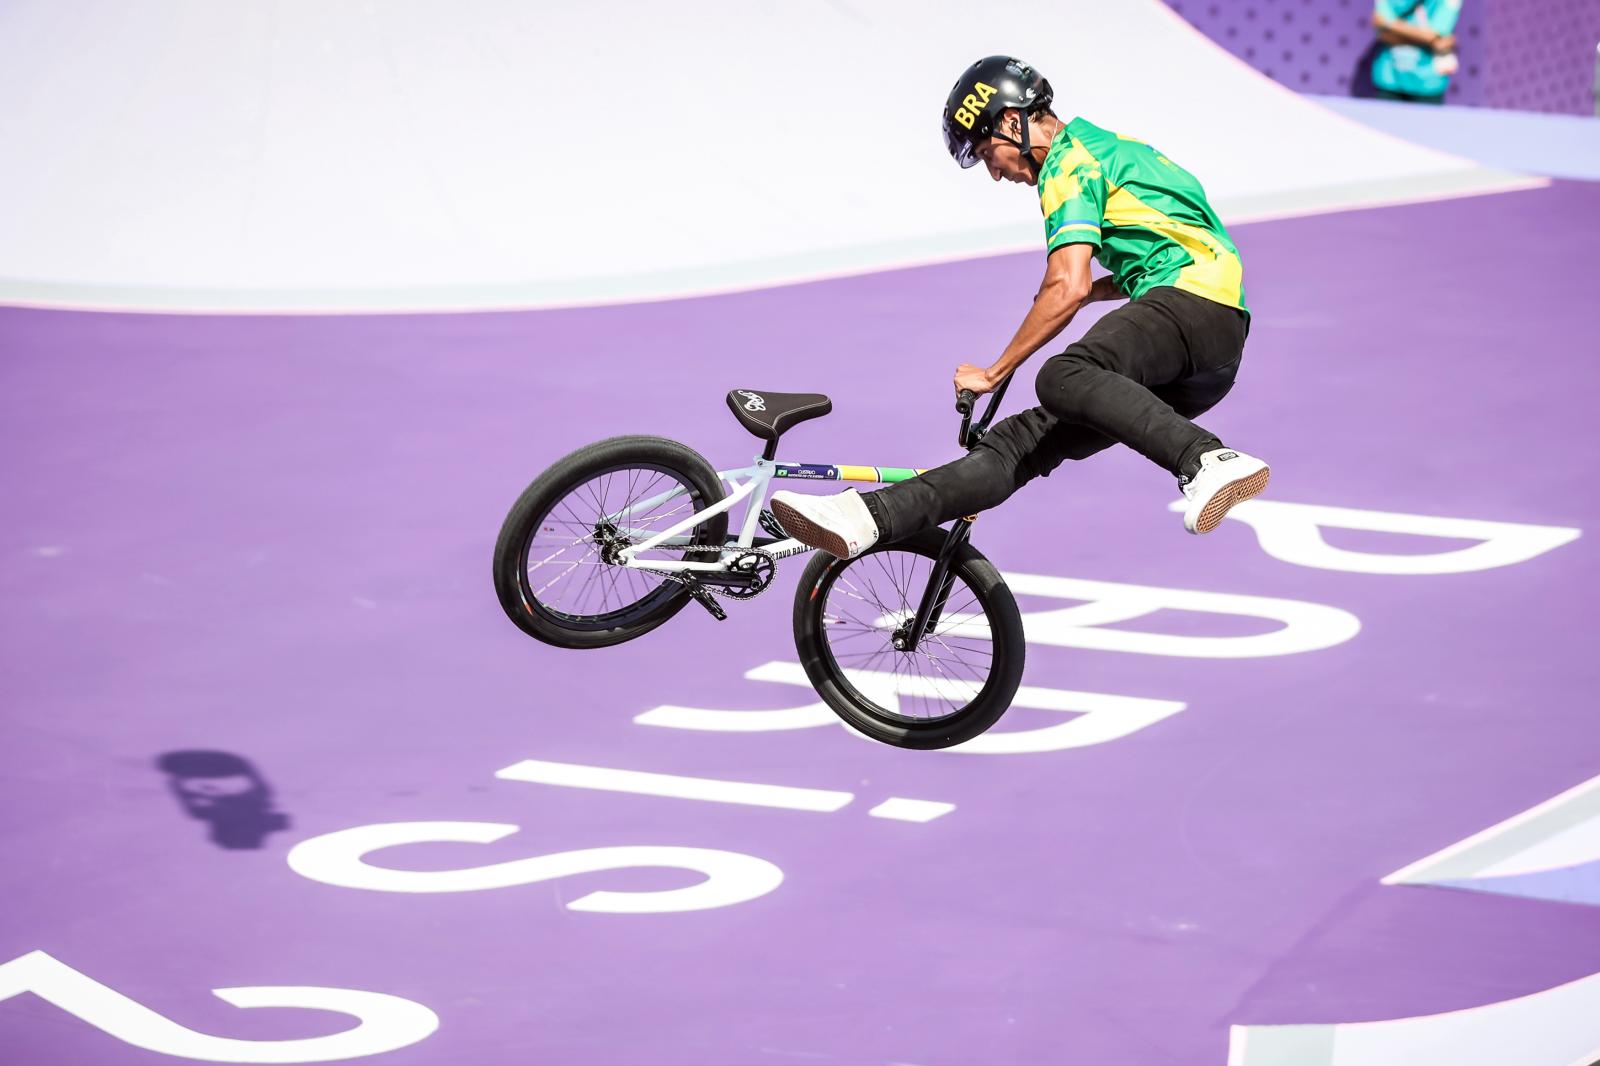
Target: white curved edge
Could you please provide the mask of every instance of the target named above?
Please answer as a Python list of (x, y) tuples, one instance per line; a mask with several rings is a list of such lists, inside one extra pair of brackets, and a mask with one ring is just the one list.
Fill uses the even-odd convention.
[[(251, 316), (462, 314), (618, 307), (730, 295), (1041, 251), (1032, 225), (968, 237), (970, 246), (923, 254), (876, 254), (869, 248), (836, 250), (834, 263), (807, 269), (775, 261), (734, 264), (701, 272), (710, 275), (703, 284), (685, 283), (681, 276), (660, 279), (596, 278), (591, 292), (578, 295), (552, 295), (540, 283), (348, 292), (329, 290), (313, 299), (304, 294), (242, 289), (203, 292), (113, 285), (98, 287), (0, 278), (0, 308), (121, 313)], [(1402, 206), (1547, 188), (1553, 182), (1547, 178), (1476, 167), (1465, 171), (1444, 172), (1424, 182), (1382, 181), (1364, 185), (1251, 197), (1234, 204), (1219, 198), (1217, 211), (1229, 227), (1354, 211)], [(98, 298), (81, 295), (85, 290), (105, 293)], [(43, 295), (55, 289), (61, 296)]]
[(1590, 1066), (1600, 1059), (1600, 973), (1527, 995), (1449, 1012), (1380, 1021), (1299, 1025), (1230, 1025), (1228, 1066), (1481, 1066)]
[(1382, 878), (1381, 884), (1425, 884), (1445, 880), (1470, 879), (1514, 860), (1517, 855), (1531, 851), (1553, 836), (1578, 824), (1600, 817), (1600, 775), (1572, 787), (1552, 798), (1414, 862)]

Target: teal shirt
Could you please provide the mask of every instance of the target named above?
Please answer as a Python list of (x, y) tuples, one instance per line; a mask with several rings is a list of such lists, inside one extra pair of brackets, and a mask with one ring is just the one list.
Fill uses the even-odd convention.
[[(1374, 60), (1372, 71), (1373, 83), (1382, 90), (1426, 97), (1442, 96), (1448, 87), (1449, 77), (1436, 68), (1438, 58), (1431, 50), (1413, 45), (1390, 45), (1382, 48)], [(1375, 0), (1374, 13), (1387, 20), (1419, 22), (1419, 13), (1429, 28), (1440, 35), (1453, 33), (1460, 14), (1461, 0)]]

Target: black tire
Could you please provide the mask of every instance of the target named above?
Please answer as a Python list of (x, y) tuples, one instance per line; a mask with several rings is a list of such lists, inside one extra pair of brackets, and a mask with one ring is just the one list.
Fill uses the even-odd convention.
[[(684, 585), (603, 561), (598, 523), (619, 499), (640, 501), (676, 483), (688, 492), (673, 504), (674, 518), (647, 519), (663, 530), (691, 512), (710, 506), (724, 496), (716, 471), (697, 453), (676, 441), (650, 436), (621, 436), (591, 444), (559, 460), (527, 487), (506, 516), (493, 555), (493, 579), (499, 600), (507, 616), (527, 634), (546, 643), (568, 649), (601, 648), (635, 639), (665, 623), (690, 601)], [(573, 580), (589, 582), (572, 611), (541, 599), (541, 594), (581, 566), (595, 568)], [(576, 537), (547, 560), (534, 560), (534, 568), (549, 565), (557, 577), (539, 590), (530, 581), (530, 548), (541, 535), (553, 538), (540, 547), (561, 545), (572, 532)], [(724, 545), (728, 520), (725, 511), (694, 528), (691, 544)], [(581, 609), (598, 579), (602, 598), (609, 580), (617, 602), (602, 599), (603, 610)], [(661, 557), (716, 561), (715, 553), (663, 552)], [(586, 542), (584, 526), (591, 518), (595, 525)]]
[[(961, 546), (952, 568), (956, 581), (940, 624), (916, 652), (896, 652), (890, 643), (891, 630), (881, 624), (882, 615), (914, 613), (945, 538), (944, 530), (933, 529), (891, 544), (877, 545), (857, 558), (844, 561), (821, 552), (810, 561), (798, 584), (794, 609), (794, 632), (802, 666), (823, 700), (851, 727), (872, 739), (904, 748), (937, 749), (961, 743), (989, 729), (1009, 706), (1021, 681), (1026, 654), (1021, 614), (999, 571), (970, 544)], [(908, 692), (941, 713), (907, 714), (878, 704), (847, 675), (845, 665), (894, 682), (903, 711)], [(898, 589), (899, 603), (886, 604), (867, 584), (882, 578)], [(974, 606), (988, 627), (988, 636), (974, 637)], [(864, 604), (866, 620), (835, 596)], [(919, 655), (936, 668), (926, 675), (919, 672)], [(986, 657), (974, 646), (992, 644), (992, 653)], [(932, 698), (915, 695), (919, 688), (934, 692)]]

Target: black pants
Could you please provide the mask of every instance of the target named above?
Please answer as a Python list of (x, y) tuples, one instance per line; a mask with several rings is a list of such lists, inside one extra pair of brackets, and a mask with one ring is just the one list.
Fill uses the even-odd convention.
[(1046, 362), (1036, 378), (1040, 406), (1001, 420), (971, 454), (923, 475), (863, 496), (885, 541), (903, 538), (924, 528), (997, 506), (1034, 477), (1046, 476), (1066, 459), (1082, 459), (1122, 442), (1177, 475), (1193, 475), (1202, 452), (1221, 446), (1217, 438), (1189, 420), (1212, 408), (1233, 386), (1249, 326), (1243, 312), (1171, 287), (1159, 287), (1103, 317), (1079, 340)]

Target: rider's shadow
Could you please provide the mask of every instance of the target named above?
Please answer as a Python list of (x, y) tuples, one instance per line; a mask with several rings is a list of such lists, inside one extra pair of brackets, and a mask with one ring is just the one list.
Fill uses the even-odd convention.
[(191, 750), (166, 753), (157, 759), (157, 768), (167, 774), (170, 788), (187, 814), (210, 824), (210, 841), (225, 849), (258, 849), (270, 832), (285, 830), (291, 825), (288, 816), (274, 809), (271, 787), (248, 761), (236, 755), (215, 751)]

